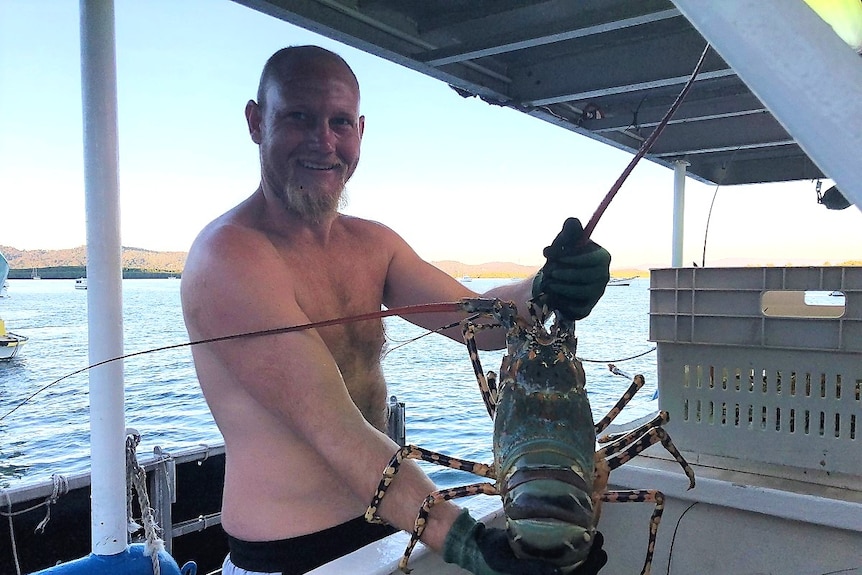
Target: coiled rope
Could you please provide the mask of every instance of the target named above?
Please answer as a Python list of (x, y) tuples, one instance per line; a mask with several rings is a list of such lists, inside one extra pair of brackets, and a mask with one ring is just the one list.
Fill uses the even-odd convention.
[[(157, 534), (162, 531), (155, 520), (154, 511), (151, 507), (146, 484), (146, 472), (137, 461), (136, 448), (142, 438), (137, 431), (129, 428), (126, 437), (127, 503), (131, 507), (131, 493), (134, 486), (141, 513), (141, 518), (145, 535), (145, 553), (151, 557), (154, 575), (160, 575), (159, 553), (164, 550), (164, 542)], [(129, 530), (134, 531), (141, 527), (131, 519), (131, 512), (129, 512)]]

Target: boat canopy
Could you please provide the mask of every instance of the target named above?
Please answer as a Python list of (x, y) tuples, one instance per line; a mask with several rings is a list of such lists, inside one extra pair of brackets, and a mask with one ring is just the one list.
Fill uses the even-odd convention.
[[(861, 177), (844, 177), (828, 165), (835, 150), (823, 151), (788, 119), (795, 114), (782, 110), (780, 99), (805, 99), (813, 130), (822, 129), (821, 139), (846, 130), (837, 116), (860, 118), (861, 106), (848, 100), (858, 95), (860, 73), (816, 69), (801, 86), (808, 51), (822, 51), (824, 37), (831, 35), (857, 67), (862, 68), (855, 51), (802, 1), (719, 2), (706, 5), (688, 0), (529, 0), (475, 0), (456, 2), (449, 0), (234, 0), (239, 3), (442, 80), (464, 97), (477, 97), (493, 105), (506, 106), (634, 154), (666, 112), (690, 76), (709, 38), (712, 47), (694, 86), (646, 158), (671, 168), (678, 162), (686, 162), (687, 175), (705, 183), (728, 185), (831, 178), (859, 206)], [(832, 146), (859, 150), (862, 136), (856, 135), (847, 143), (832, 142)], [(769, 74), (749, 66), (748, 62), (770, 67)], [(830, 88), (848, 98), (847, 104), (837, 101)], [(847, 85), (836, 86), (834, 79), (843, 78)], [(747, 50), (747, 57), (736, 56), (736, 50)], [(840, 59), (829, 56), (827, 68)], [(834, 165), (845, 167), (836, 157)]]

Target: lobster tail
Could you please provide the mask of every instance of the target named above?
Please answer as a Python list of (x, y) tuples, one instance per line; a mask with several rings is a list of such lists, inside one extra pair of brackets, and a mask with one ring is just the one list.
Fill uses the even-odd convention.
[(506, 511), (510, 543), (517, 556), (537, 558), (562, 566), (574, 566), (584, 560), (589, 552), (594, 531), (593, 508), (589, 487), (583, 477), (570, 468), (564, 467), (530, 467), (514, 471), (501, 490)]

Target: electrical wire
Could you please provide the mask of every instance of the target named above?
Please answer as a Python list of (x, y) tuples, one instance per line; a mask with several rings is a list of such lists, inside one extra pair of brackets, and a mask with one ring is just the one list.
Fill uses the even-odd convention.
[(714, 205), (716, 200), (718, 191), (724, 180), (732, 164), (736, 154), (740, 149), (738, 146), (733, 152), (727, 164), (723, 168), (722, 176), (716, 184), (710, 206), (705, 226), (703, 243), (701, 267), (705, 267), (705, 263), (707, 243), (708, 232)]
[(682, 512), (677, 520), (671, 540), (670, 546), (668, 554), (668, 559), (666, 575), (670, 575), (670, 571), (673, 554), (673, 549), (676, 539), (678, 530), (680, 526), (682, 520), (685, 515), (694, 507), (701, 502), (693, 502)]

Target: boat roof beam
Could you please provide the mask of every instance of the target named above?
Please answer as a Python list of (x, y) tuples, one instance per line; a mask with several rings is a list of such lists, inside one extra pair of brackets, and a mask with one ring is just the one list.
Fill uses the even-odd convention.
[(523, 30), (520, 39), (511, 39), (509, 34), (484, 38), (479, 41), (465, 42), (459, 45), (457, 49), (451, 48), (434, 50), (419, 57), (429, 65), (437, 67), (449, 64), (482, 58), (535, 47), (609, 32), (621, 29), (680, 16), (679, 10), (669, 9), (657, 13), (641, 14), (613, 22), (601, 21), (596, 24), (584, 26), (582, 21), (577, 22), (575, 26), (557, 24), (556, 31), (549, 31), (546, 25), (542, 25), (530, 32)]

